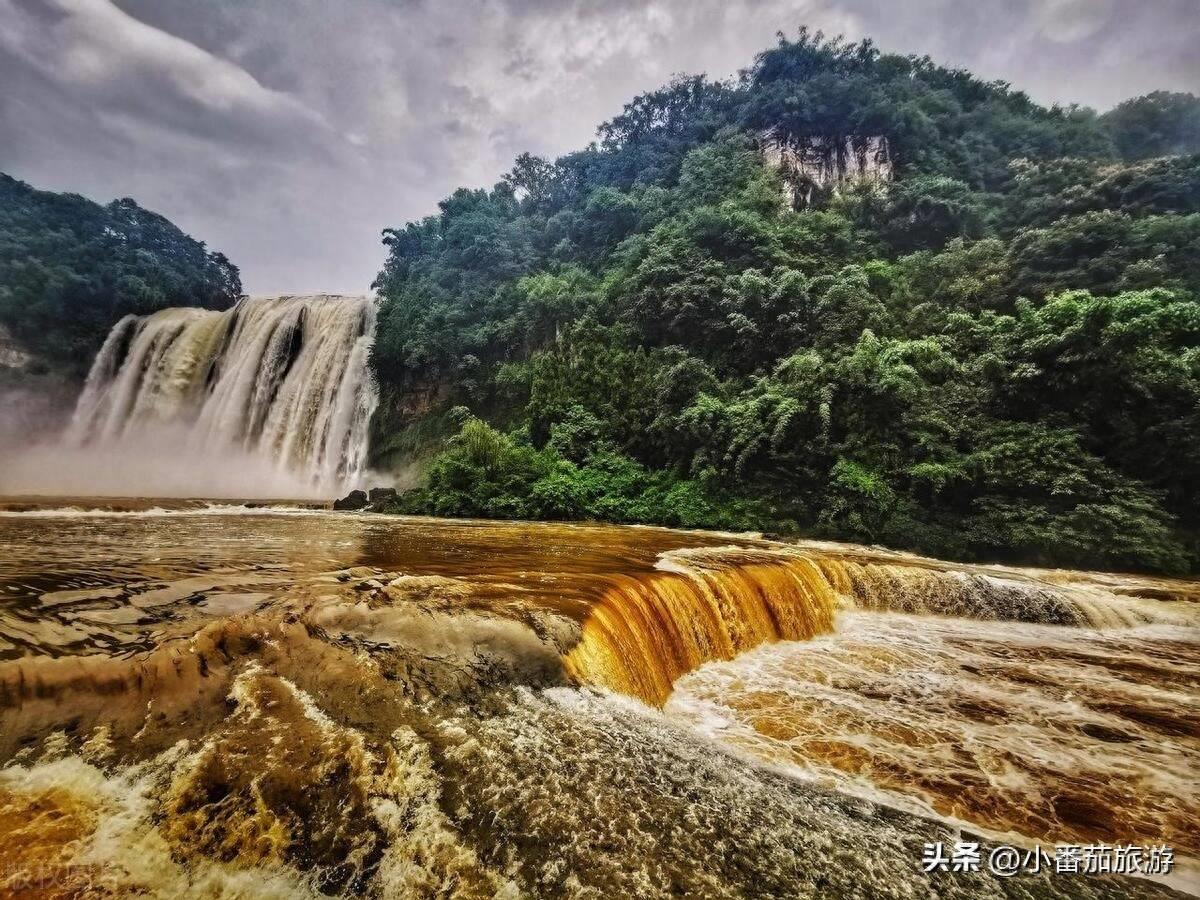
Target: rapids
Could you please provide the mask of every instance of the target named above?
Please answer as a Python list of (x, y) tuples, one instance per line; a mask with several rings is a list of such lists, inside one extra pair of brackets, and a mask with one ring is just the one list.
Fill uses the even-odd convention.
[(1170, 896), (1169, 886), (1109, 876), (921, 874), (922, 844), (972, 833), (1013, 841), (1093, 840), (1173, 843), (1188, 868), (1198, 851), (1196, 802), (1200, 637), (1197, 584), (1160, 579), (957, 565), (862, 548), (651, 528), (407, 519), (303, 509), (109, 502), (106, 507), (0, 504), (0, 895), (29, 897), (128, 896), (288, 897), (346, 893), (383, 897), (951, 896)]
[(1104, 630), (853, 612), (841, 616), (836, 632), (806, 642), (761, 647), (731, 662), (709, 664), (679, 680), (665, 710), (671, 718), (841, 790), (924, 813), (934, 813), (1001, 834), (1029, 835), (1078, 843), (1115, 842), (1133, 833), (1146, 842), (1165, 843), (1191, 858), (1200, 857), (1200, 793), (1200, 712), (1195, 707), (1195, 686), (1200, 683), (1200, 635), (1193, 629), (1164, 625)]

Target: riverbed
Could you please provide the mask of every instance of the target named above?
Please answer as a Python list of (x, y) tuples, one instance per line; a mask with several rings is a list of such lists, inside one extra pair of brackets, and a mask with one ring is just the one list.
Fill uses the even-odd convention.
[[(869, 548), (640, 527), (411, 519), (270, 504), (12, 499), (0, 506), (0, 879), (11, 896), (447, 896), (1147, 896), (1194, 889), (1200, 815), (1193, 786), (1200, 780), (1200, 591), (1195, 583), (1131, 576), (955, 565)], [(1026, 847), (1065, 841), (1172, 845), (1178, 863), (1167, 884), (1112, 876), (921, 871), (923, 847), (968, 836)]]

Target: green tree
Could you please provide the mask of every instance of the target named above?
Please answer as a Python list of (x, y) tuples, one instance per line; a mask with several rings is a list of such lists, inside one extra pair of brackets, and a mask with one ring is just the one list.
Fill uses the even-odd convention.
[(169, 306), (196, 306), (223, 310), (239, 300), (242, 292), (238, 269), (222, 254), (208, 250), (203, 243), (190, 238), (165, 218), (138, 206), (132, 199), (120, 199), (104, 207), (78, 195), (40, 191), (0, 173), (0, 323), (29, 348), (72, 374), (83, 375), (112, 326), (127, 314), (145, 315)]
[(1101, 121), (1109, 131), (1118, 150), (1125, 159), (1134, 160), (1177, 154), (1192, 154), (1200, 152), (1200, 98), (1188, 93), (1158, 91), (1125, 101), (1103, 116)]
[[(433, 455), (426, 485), (402, 498), (404, 509), (444, 514), (540, 517), (796, 531), (959, 557), (1174, 571), (1200, 568), (1199, 474), (1193, 451), (1199, 440), (1200, 155), (1142, 156), (1187, 152), (1192, 99), (1153, 94), (1100, 117), (1082, 107), (1043, 107), (1003, 83), (803, 30), (759, 54), (735, 82), (686, 77), (632, 100), (588, 147), (552, 161), (524, 155), (492, 191), (457, 191), (434, 216), (385, 233), (389, 256), (377, 284), (383, 299), (374, 362), (383, 391), (378, 444)], [(780, 141), (828, 165), (829, 181), (797, 210), (763, 149)], [(869, 146), (888, 163), (875, 179), (855, 180), (847, 155)], [(460, 428), (448, 411), (458, 403), (479, 416)]]

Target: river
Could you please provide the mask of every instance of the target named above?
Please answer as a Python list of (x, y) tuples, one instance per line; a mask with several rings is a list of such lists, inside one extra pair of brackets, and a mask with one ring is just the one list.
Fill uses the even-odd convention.
[[(1192, 582), (1103, 574), (952, 565), (875, 549), (655, 528), (410, 519), (292, 507), (172, 501), (8, 500), (0, 512), (0, 893), (22, 897), (367, 895), (380, 897), (955, 896), (1154, 896), (1196, 890), (1195, 860), (1200, 854), (1200, 587)], [(1167, 843), (1177, 854), (1169, 884), (1110, 876), (922, 872), (923, 845), (969, 835), (1029, 847), (1040, 841)]]

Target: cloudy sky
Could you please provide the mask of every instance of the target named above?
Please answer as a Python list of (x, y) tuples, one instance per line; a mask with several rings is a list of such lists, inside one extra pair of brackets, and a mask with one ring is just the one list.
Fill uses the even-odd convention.
[(685, 71), (726, 77), (749, 63), (754, 53), (802, 24), (855, 38), (871, 36), (883, 49), (919, 53), (1013, 83), (1042, 101), (1079, 102), (1102, 108), (1160, 87), (1200, 92), (1200, 0), (495, 0), (0, 0), (0, 170), (42, 187), (79, 192), (101, 201), (130, 195), (234, 259), (250, 292), (365, 291), (383, 259), (379, 231), (434, 211), (438, 200), (459, 185), (490, 186), (524, 149), (551, 156), (579, 147), (631, 97)]

